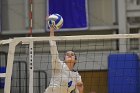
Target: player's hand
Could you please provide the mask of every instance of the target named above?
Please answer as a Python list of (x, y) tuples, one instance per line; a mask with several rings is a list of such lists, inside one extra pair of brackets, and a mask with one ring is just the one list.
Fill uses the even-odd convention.
[(82, 86), (83, 84), (83, 82), (79, 82), (75, 85), (78, 86)]
[[(55, 24), (52, 24), (50, 27), (50, 36), (54, 36)], [(49, 19), (47, 15), (46, 17), (46, 21), (49, 21), (53, 19)]]
[[(56, 28), (54, 23), (53, 22), (51, 26), (50, 24), (50, 29), (53, 28), (55, 29)], [(55, 19), (51, 18), (46, 17), (46, 21), (54, 20)]]
[(56, 27), (54, 23), (53, 22), (51, 26), (50, 24), (50, 30), (52, 27), (54, 31)]
[(83, 87), (83, 82), (78, 82), (76, 85), (76, 87), (79, 91), (79, 93), (83, 93), (84, 85)]

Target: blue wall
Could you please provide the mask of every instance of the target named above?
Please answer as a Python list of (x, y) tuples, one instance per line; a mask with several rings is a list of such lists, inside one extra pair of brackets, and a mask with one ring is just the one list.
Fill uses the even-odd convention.
[(139, 90), (139, 85), (138, 80), (139, 82), (139, 75), (140, 77), (139, 72), (140, 74), (139, 69), (139, 58), (137, 54), (111, 54), (110, 56), (109, 54), (108, 61), (109, 64), (108, 65), (109, 70), (108, 77), (109, 93), (140, 93), (138, 92)]

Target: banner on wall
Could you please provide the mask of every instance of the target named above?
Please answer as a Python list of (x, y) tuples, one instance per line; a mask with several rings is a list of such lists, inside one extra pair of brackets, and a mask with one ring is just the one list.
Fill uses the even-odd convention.
[[(87, 10), (87, 3), (86, 1), (88, 0), (48, 0), (47, 5), (48, 3), (47, 7), (47, 11), (46, 16), (52, 14), (56, 13), (61, 15), (62, 16), (64, 20), (64, 24), (63, 25), (62, 30), (84, 30), (88, 28), (88, 24), (87, 20), (88, 22), (87, 13), (88, 15)], [(47, 26), (46, 28), (48, 28)]]

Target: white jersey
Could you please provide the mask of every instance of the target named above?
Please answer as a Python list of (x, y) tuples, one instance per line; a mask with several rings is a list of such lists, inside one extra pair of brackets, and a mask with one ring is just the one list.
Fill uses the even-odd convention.
[[(75, 86), (77, 82), (81, 82), (81, 77), (78, 72), (70, 71), (66, 64), (62, 61), (59, 58), (58, 50), (57, 49), (56, 42), (51, 40), (50, 43), (50, 47), (52, 58), (52, 76), (49, 87), (46, 89), (45, 93), (71, 93), (71, 91), (75, 89)], [(78, 91), (76, 92), (78, 93)]]

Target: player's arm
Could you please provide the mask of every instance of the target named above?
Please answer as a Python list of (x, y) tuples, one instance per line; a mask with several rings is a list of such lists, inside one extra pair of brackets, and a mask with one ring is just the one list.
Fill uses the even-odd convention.
[(53, 24), (51, 28), (50, 26), (50, 37), (54, 37), (54, 31)]
[(76, 83), (76, 88), (78, 89), (79, 93), (84, 93), (84, 86), (82, 81)]
[(76, 82), (77, 80), (76, 85), (76, 90), (78, 90), (78, 93), (84, 93), (84, 85), (81, 78), (80, 74), (78, 72), (78, 74), (77, 77), (78, 75)]
[[(59, 54), (57, 48), (56, 41), (55, 40), (51, 40), (49, 41), (50, 45), (50, 50), (52, 57), (52, 67), (53, 69), (57, 69), (60, 68), (61, 64), (60, 63)], [(53, 38), (54, 36), (54, 28), (52, 26), (50, 29), (50, 37)]]

